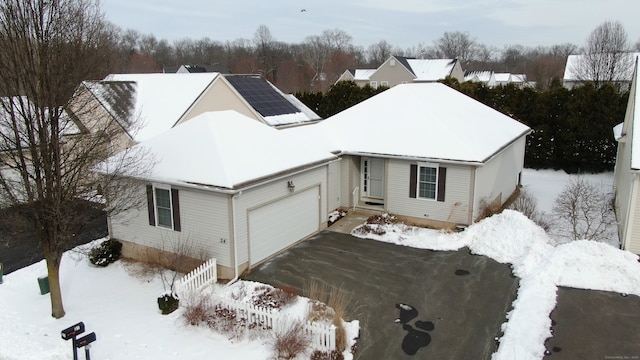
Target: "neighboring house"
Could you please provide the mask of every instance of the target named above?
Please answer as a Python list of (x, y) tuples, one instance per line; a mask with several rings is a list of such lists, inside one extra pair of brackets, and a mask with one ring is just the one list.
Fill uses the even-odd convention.
[[(594, 81), (604, 82), (611, 81), (623, 91), (628, 90), (632, 80), (634, 64), (640, 55), (637, 51), (633, 53), (603, 54), (597, 54), (587, 55), (583, 54), (577, 55), (569, 55), (566, 63), (563, 80), (563, 86), (568, 89), (584, 84), (585, 82)], [(616, 68), (615, 74), (610, 75), (610, 71), (612, 66)]]
[(354, 81), (358, 86), (363, 87), (369, 83), (371, 75), (375, 73), (376, 69), (348, 69), (337, 79), (336, 83), (342, 81)]
[(495, 87), (495, 75), (493, 71), (467, 71), (464, 76), (464, 81), (476, 82), (480, 82), (489, 87)]
[[(327, 204), (328, 168), (339, 158), (323, 149), (307, 146), (303, 140), (297, 139), (234, 111), (204, 113), (136, 146), (145, 148), (158, 160), (149, 176), (141, 181), (139, 187), (140, 198), (147, 198), (147, 208), (119, 214), (111, 219), (111, 237), (123, 241), (123, 256), (143, 259), (153, 256), (157, 250), (174, 251), (177, 247), (189, 245), (191, 252), (181, 254), (193, 258), (216, 258), (220, 276), (230, 278), (304, 238), (326, 227), (328, 212)], [(191, 270), (194, 266), (187, 258), (184, 264), (170, 264)]]
[[(320, 117), (299, 101), (283, 93), (259, 75), (224, 75), (217, 73), (184, 73), (182, 74), (113, 74), (100, 81), (84, 81), (76, 92), (74, 98), (80, 106), (73, 106), (73, 101), (69, 109), (92, 109), (79, 111), (73, 115), (90, 130), (92, 121), (114, 121), (121, 125), (128, 137), (136, 142), (144, 141), (168, 130), (173, 127), (207, 111), (234, 110), (259, 122), (278, 128), (319, 121)], [(95, 106), (85, 106), (90, 101), (95, 102)]]
[(640, 126), (640, 110), (637, 106), (640, 102), (638, 90), (638, 71), (636, 63), (624, 122), (614, 127), (614, 135), (618, 143), (615, 171), (615, 209), (618, 226), (618, 231), (621, 247), (636, 254), (640, 254), (640, 128), (636, 130), (636, 125)]
[(526, 87), (524, 86), (529, 86), (526, 75), (524, 74), (500, 73), (495, 73), (494, 76), (495, 81), (494, 86), (505, 86), (509, 84), (512, 84), (521, 88)]
[(177, 73), (202, 73), (207, 72), (207, 69), (204, 67), (196, 65), (181, 65), (176, 72)]
[(511, 84), (521, 88), (532, 85), (527, 80), (526, 74), (498, 73), (491, 71), (470, 71), (466, 73), (465, 72), (464, 81), (481, 82), (489, 87), (504, 86)]
[(327, 226), (328, 213), (334, 209), (357, 207), (390, 212), (415, 222), (439, 226), (470, 225), (481, 215), (484, 206), (504, 204), (519, 186), (523, 166), (526, 135), (531, 131), (528, 127), (442, 84), (436, 83), (421, 83), (396, 86), (319, 123), (277, 131), (235, 112), (207, 112), (141, 143), (160, 159), (152, 174), (140, 183), (140, 198), (147, 197), (147, 208), (132, 211), (111, 219), (113, 237), (123, 241), (125, 256), (143, 258), (151, 251), (172, 249), (175, 242), (192, 241), (201, 259), (212, 257), (218, 259), (218, 269), (222, 277), (231, 277), (268, 259), (282, 250)]
[(460, 62), (456, 59), (417, 59), (398, 56), (392, 56), (376, 69), (363, 69), (349, 70), (345, 71), (338, 80), (351, 80), (356, 82), (360, 86), (364, 86), (368, 84), (374, 88), (381, 87), (392, 87), (399, 84), (415, 82), (436, 82), (450, 76), (461, 82), (464, 80), (464, 73), (461, 67)]

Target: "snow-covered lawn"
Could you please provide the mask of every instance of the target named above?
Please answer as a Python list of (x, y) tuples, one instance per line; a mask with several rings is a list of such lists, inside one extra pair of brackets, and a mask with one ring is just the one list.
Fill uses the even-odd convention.
[[(98, 359), (267, 359), (273, 354), (264, 340), (230, 341), (224, 336), (203, 327), (185, 326), (180, 317), (180, 310), (165, 316), (159, 314), (155, 299), (164, 290), (160, 278), (134, 275), (129, 265), (120, 261), (103, 268), (96, 268), (77, 252), (66, 252), (61, 267), (62, 288), (67, 316), (57, 321), (50, 316), (49, 296), (39, 295), (37, 278), (46, 272), (44, 261), (6, 275), (0, 291), (0, 360), (33, 359), (70, 359), (71, 344), (60, 339), (60, 330), (80, 321), (85, 323), (87, 332), (96, 332), (97, 338), (91, 349), (92, 357)], [(513, 264), (513, 273), (520, 278), (520, 286), (514, 308), (509, 314), (495, 359), (539, 359), (543, 357), (545, 339), (551, 335), (549, 314), (555, 305), (557, 285), (640, 295), (640, 266), (635, 255), (601, 243), (582, 241), (552, 247), (546, 233), (525, 217), (514, 211), (505, 212), (478, 223), (459, 233), (449, 233), (395, 225), (386, 227), (387, 234), (377, 239), (402, 245), (441, 250), (453, 250), (467, 246), (475, 253), (490, 257), (500, 262)], [(538, 198), (540, 209), (546, 211), (569, 177), (555, 172), (540, 172), (527, 170), (523, 176), (524, 185), (538, 194), (548, 194)], [(602, 181), (612, 180), (609, 173)]]

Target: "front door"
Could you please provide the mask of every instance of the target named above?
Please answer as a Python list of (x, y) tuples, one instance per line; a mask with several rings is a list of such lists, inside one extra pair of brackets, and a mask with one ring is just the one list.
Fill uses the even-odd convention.
[(364, 196), (369, 198), (384, 199), (384, 159), (376, 158), (362, 157), (362, 173), (363, 177), (362, 186)]

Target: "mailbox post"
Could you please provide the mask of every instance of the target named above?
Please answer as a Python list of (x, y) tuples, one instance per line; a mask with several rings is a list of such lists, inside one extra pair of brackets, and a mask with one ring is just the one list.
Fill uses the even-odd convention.
[(0, 262), (0, 284), (4, 283), (3, 282), (3, 264), (4, 263)]
[[(85, 330), (85, 326), (83, 322), (80, 322), (66, 329), (62, 330), (61, 336), (65, 341), (72, 340), (73, 358), (74, 360), (78, 360), (76, 340), (77, 335), (82, 334)], [(95, 339), (95, 333), (94, 336)]]
[(86, 360), (90, 360), (90, 344), (96, 340), (96, 336), (95, 332), (92, 332), (88, 334), (79, 339), (75, 340), (75, 347), (77, 348), (84, 347), (85, 349), (85, 358)]

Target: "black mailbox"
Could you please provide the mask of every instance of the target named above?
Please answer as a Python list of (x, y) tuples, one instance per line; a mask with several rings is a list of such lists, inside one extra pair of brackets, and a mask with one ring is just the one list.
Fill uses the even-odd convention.
[(85, 331), (85, 326), (83, 322), (80, 322), (68, 328), (61, 331), (61, 335), (62, 339), (67, 340), (74, 338)]
[(96, 336), (95, 332), (92, 332), (82, 337), (77, 339), (75, 342), (75, 346), (78, 348), (83, 347), (88, 345), (96, 340)]

